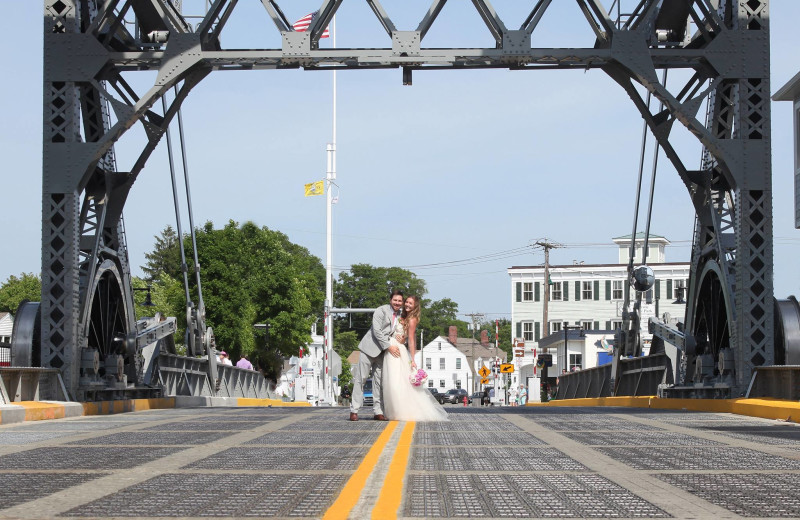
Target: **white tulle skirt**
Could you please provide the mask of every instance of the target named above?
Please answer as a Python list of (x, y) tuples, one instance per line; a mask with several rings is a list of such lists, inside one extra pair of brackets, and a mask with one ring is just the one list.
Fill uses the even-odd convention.
[(382, 383), (383, 409), (387, 418), (391, 420), (424, 422), (433, 421), (445, 421), (449, 420), (446, 412), (424, 385), (418, 387), (412, 386), (408, 378), (411, 374), (409, 353), (406, 347), (392, 338), (391, 343), (400, 349), (400, 357), (396, 358), (387, 351), (384, 355), (382, 374)]

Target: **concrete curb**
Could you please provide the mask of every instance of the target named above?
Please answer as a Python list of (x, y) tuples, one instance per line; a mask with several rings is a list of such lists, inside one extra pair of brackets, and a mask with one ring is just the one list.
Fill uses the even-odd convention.
[(307, 402), (286, 402), (276, 399), (264, 399), (225, 397), (187, 396), (176, 396), (163, 398), (122, 400), (80, 403), (76, 402), (34, 401), (24, 401), (6, 405), (0, 405), (0, 425), (31, 421), (58, 419), (68, 417), (103, 415), (158, 409), (197, 407), (306, 407), (312, 406)]
[(527, 403), (526, 406), (537, 407), (604, 406), (611, 406), (695, 411), (722, 413), (730, 413), (741, 415), (800, 423), (800, 402), (785, 400), (765, 398), (711, 399), (675, 399), (659, 398), (655, 396), (643, 396), (639, 397), (617, 397), (589, 398), (558, 400), (545, 403)]

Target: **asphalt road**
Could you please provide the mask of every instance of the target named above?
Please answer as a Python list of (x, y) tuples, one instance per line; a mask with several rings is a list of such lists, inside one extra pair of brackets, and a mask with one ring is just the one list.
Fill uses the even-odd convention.
[(436, 423), (377, 422), (367, 412), (358, 423), (348, 422), (346, 408), (219, 408), (173, 409), (22, 423), (0, 427), (0, 518), (377, 518), (680, 518), (800, 517), (800, 425), (726, 414), (619, 408), (490, 408), (447, 406), (451, 421)]

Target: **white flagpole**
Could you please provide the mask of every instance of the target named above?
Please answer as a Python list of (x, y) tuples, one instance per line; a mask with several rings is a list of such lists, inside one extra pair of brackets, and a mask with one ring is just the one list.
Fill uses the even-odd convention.
[[(333, 306), (332, 287), (332, 197), (331, 189), (332, 184), (336, 177), (336, 71), (334, 68), (332, 79), (333, 83), (332, 116), (332, 141), (327, 147), (327, 155), (328, 163), (326, 179), (326, 282), (325, 319), (325, 376), (324, 380), (326, 400), (332, 404), (334, 400), (332, 375), (331, 371), (332, 363), (332, 347), (333, 343), (332, 324), (332, 317), (329, 311)], [(335, 14), (332, 20), (332, 46), (336, 47), (336, 21)]]

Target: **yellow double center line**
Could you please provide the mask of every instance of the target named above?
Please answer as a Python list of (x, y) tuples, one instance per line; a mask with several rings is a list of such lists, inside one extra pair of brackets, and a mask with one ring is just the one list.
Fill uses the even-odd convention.
[[(378, 499), (373, 509), (371, 517), (375, 520), (396, 519), (402, 498), (403, 485), (408, 462), (415, 424), (414, 422), (407, 422), (401, 434), (400, 438), (392, 459)], [(396, 421), (391, 421), (378, 438), (360, 465), (348, 481), (337, 499), (323, 516), (323, 520), (345, 520), (358, 501), (369, 477), (372, 473), (381, 454), (384, 450), (398, 424)]]

